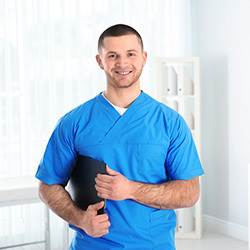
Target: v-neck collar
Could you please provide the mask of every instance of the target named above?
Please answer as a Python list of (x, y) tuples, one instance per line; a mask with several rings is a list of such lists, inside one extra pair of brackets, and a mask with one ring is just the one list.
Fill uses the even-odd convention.
[[(117, 113), (118, 117), (121, 116), (118, 112), (113, 106), (102, 94), (102, 91), (100, 94), (96, 96), (96, 100), (101, 104), (103, 105), (101, 106), (107, 110), (105, 111), (111, 112), (112, 116), (115, 113)], [(143, 102), (146, 97), (146, 94), (142, 91), (140, 95), (135, 99), (127, 109), (122, 116), (126, 114), (130, 110), (132, 109), (133, 111), (133, 107), (136, 106), (140, 105), (140, 103), (144, 103)]]
[(127, 108), (120, 107), (111, 103), (104, 95), (103, 92), (101, 93), (104, 98), (115, 108), (120, 115), (122, 115), (126, 112)]
[(138, 111), (139, 107), (137, 106), (142, 106), (147, 96), (143, 91), (134, 101), (128, 108), (126, 112), (121, 116), (120, 115), (112, 105), (103, 97), (101, 93), (97, 96), (96, 97), (97, 102), (106, 110), (107, 114), (107, 115), (111, 116), (112, 121), (113, 119), (113, 123), (112, 125), (101, 140), (100, 139), (100, 143), (104, 143), (112, 141), (113, 138), (119, 134), (119, 131), (124, 127), (122, 126), (127, 126), (127, 122), (128, 123), (130, 118), (134, 113)]

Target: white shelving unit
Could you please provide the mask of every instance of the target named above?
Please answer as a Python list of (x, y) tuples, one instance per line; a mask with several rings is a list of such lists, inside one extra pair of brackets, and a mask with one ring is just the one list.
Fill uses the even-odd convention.
[[(158, 100), (180, 113), (186, 121), (191, 131), (199, 154), (200, 154), (200, 57), (181, 57), (177, 58), (157, 58), (158, 94)], [(193, 208), (176, 209), (177, 217), (176, 238), (184, 238), (197, 239), (201, 238), (202, 233), (201, 214), (201, 203), (200, 199)]]

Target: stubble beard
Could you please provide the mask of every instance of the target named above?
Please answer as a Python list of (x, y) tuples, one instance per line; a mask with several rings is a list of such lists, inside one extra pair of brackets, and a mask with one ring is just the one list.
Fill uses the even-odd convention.
[(108, 73), (106, 73), (107, 78), (108, 82), (109, 82), (114, 86), (118, 88), (124, 89), (129, 88), (139, 81), (139, 79), (142, 73), (143, 68), (142, 67), (133, 78), (131, 81), (126, 84), (120, 84), (119, 81), (116, 80), (115, 77), (112, 76)]

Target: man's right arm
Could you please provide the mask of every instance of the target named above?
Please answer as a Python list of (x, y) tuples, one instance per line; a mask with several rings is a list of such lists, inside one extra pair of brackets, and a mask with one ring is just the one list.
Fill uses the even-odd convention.
[(58, 184), (49, 185), (43, 182), (39, 182), (39, 196), (42, 201), (55, 213), (60, 217), (71, 224), (79, 228), (83, 229), (86, 233), (92, 237), (100, 237), (109, 233), (108, 228), (110, 225), (107, 214), (97, 215), (97, 211), (104, 206), (104, 202), (102, 202), (89, 206), (86, 211), (79, 209), (74, 203), (69, 194), (64, 187)]

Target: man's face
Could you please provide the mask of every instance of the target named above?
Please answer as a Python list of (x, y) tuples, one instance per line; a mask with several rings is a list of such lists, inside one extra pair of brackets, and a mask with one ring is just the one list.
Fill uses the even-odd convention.
[(103, 46), (101, 49), (100, 54), (96, 56), (97, 61), (100, 67), (100, 68), (104, 70), (107, 78), (107, 84), (115, 88), (128, 88), (133, 85), (140, 84), (140, 77), (143, 68), (146, 62), (147, 55), (145, 51), (143, 53), (141, 45), (136, 35), (132, 34), (118, 37), (107, 37), (104, 39)]

